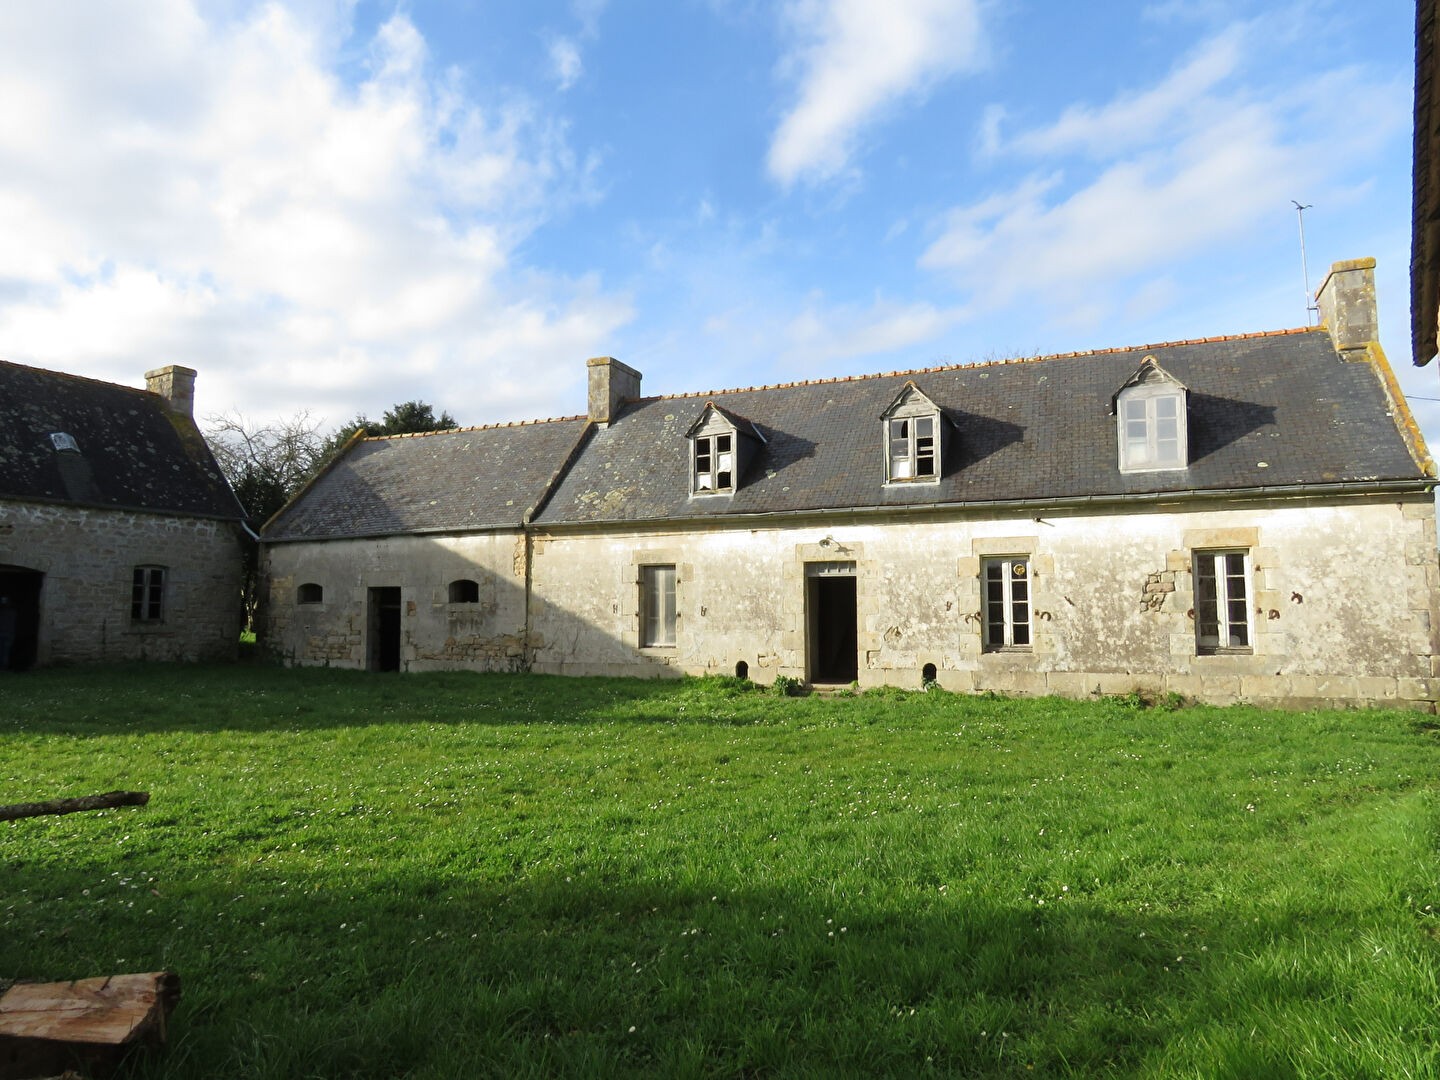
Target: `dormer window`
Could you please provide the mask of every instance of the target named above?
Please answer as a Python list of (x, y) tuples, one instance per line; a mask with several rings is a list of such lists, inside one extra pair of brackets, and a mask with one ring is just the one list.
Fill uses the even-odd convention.
[(78, 442), (71, 434), (63, 432), (54, 432), (49, 436), (53, 447), (58, 452), (79, 452)]
[(1147, 356), (1140, 366), (1116, 394), (1113, 403), (1117, 424), (1120, 471), (1125, 472), (1176, 470), (1188, 467), (1187, 388), (1160, 366), (1153, 357)]
[(734, 465), (733, 434), (717, 434), (712, 436), (699, 436), (694, 441), (694, 489), (695, 493), (732, 491), (734, 486)]
[(907, 382), (900, 394), (881, 417), (885, 424), (886, 478), (890, 483), (937, 481), (941, 473), (942, 453), (942, 420), (939, 409), (913, 382)]
[(733, 494), (741, 484), (747, 466), (766, 441), (752, 422), (718, 406), (713, 401), (706, 403), (701, 415), (688, 431), (687, 436), (691, 443), (691, 495), (700, 496)]

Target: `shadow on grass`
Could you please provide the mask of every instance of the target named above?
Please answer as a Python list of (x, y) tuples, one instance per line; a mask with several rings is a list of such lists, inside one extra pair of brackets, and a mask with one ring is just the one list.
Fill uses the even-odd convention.
[[(0, 734), (7, 731), (82, 736), (172, 732), (283, 731), (405, 723), (457, 723), (489, 725), (590, 723), (622, 711), (632, 720), (675, 721), (676, 681), (634, 678), (575, 678), (543, 675), (452, 672), (409, 674), (374, 674), (350, 670), (242, 665), (127, 664), (53, 668), (0, 679)], [(762, 702), (768, 700), (759, 686), (728, 677), (694, 681), (707, 686), (703, 694)], [(644, 702), (666, 702), (649, 712), (638, 709)]]
[[(802, 895), (686, 878), (639, 884), (594, 875), (531, 878), (498, 888), (467, 882), (366, 877), (340, 886), (256, 871), (242, 887), (156, 880), (140, 866), (118, 871), (99, 859), (84, 868), (11, 865), (6, 870), (10, 907), (0, 941), (0, 977), (47, 980), (164, 968), (180, 973), (185, 991), (165, 1054), (130, 1064), (130, 1077), (320, 1077), (614, 1075), (1082, 1075), (1150, 1069), (1208, 1026), (1237, 1024), (1236, 976), (1266, 940), (1296, 931), (1281, 918), (1243, 926), (1198, 925), (1164, 913), (1120, 917), (1079, 895), (1043, 906), (936, 890), (903, 909), (831, 895), (824, 881)], [(1346, 990), (1300, 971), (1252, 977), (1245, 998), (1315, 1001)], [(1285, 1075), (1283, 1046), (1269, 1032), (1243, 1061), (1269, 1075)]]

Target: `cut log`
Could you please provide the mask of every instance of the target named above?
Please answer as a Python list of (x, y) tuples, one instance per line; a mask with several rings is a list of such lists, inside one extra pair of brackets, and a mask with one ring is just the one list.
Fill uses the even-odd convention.
[(169, 972), (149, 972), (43, 984), (16, 984), (0, 996), (0, 1080), (24, 1080), (76, 1068), (95, 1078), (110, 1074), (127, 1051), (138, 1045), (162, 1046), (166, 1038), (166, 1022), (180, 995), (179, 975)]
[(125, 806), (141, 806), (148, 803), (150, 796), (148, 792), (128, 791), (113, 791), (108, 793), (75, 798), (55, 799), (40, 802), (15, 804), (0, 806), (0, 821), (12, 820), (45, 815), (64, 814)]

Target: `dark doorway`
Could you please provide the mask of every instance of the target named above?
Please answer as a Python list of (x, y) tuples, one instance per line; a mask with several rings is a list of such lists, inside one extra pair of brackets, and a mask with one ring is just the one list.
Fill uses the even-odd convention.
[[(40, 602), (44, 573), (17, 566), (0, 565), (0, 597), (8, 598), (8, 606), (13, 609), (14, 629), (7, 660), (0, 668), (6, 671), (26, 671), (34, 666), (38, 656), (40, 613)], [(12, 617), (0, 613), (0, 619), (9, 624)], [(5, 629), (0, 624), (0, 633)]]
[(810, 679), (811, 683), (830, 684), (850, 684), (858, 677), (857, 591), (852, 563), (840, 565), (852, 567), (849, 572), (838, 570), (807, 577), (807, 609)]
[(397, 587), (382, 587), (368, 589), (368, 670), (384, 672), (400, 670), (401, 618), (401, 589)]

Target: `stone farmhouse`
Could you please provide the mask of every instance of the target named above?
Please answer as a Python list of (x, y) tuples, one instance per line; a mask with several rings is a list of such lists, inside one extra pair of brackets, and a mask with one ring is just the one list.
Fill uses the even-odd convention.
[(1437, 695), (1435, 469), (1377, 342), (1373, 259), (1336, 263), (1318, 295), (1323, 326), (1088, 353), (695, 394), (643, 397), (640, 373), (609, 357), (590, 360), (588, 414), (563, 419), (356, 441), (263, 529), (267, 644), (289, 662), (385, 670), (518, 670), (570, 674), (739, 674), (767, 683), (782, 675), (815, 684), (880, 684), (1013, 694), (1178, 693), (1209, 702), (1403, 704), (1433, 710)]
[(173, 365), (148, 372), (143, 390), (0, 361), (0, 595), (14, 611), (15, 629), (6, 667), (19, 670), (38, 664), (146, 659), (163, 660), (234, 659), (240, 628), (239, 584), (245, 532), (244, 515), (192, 419), (194, 370)]

